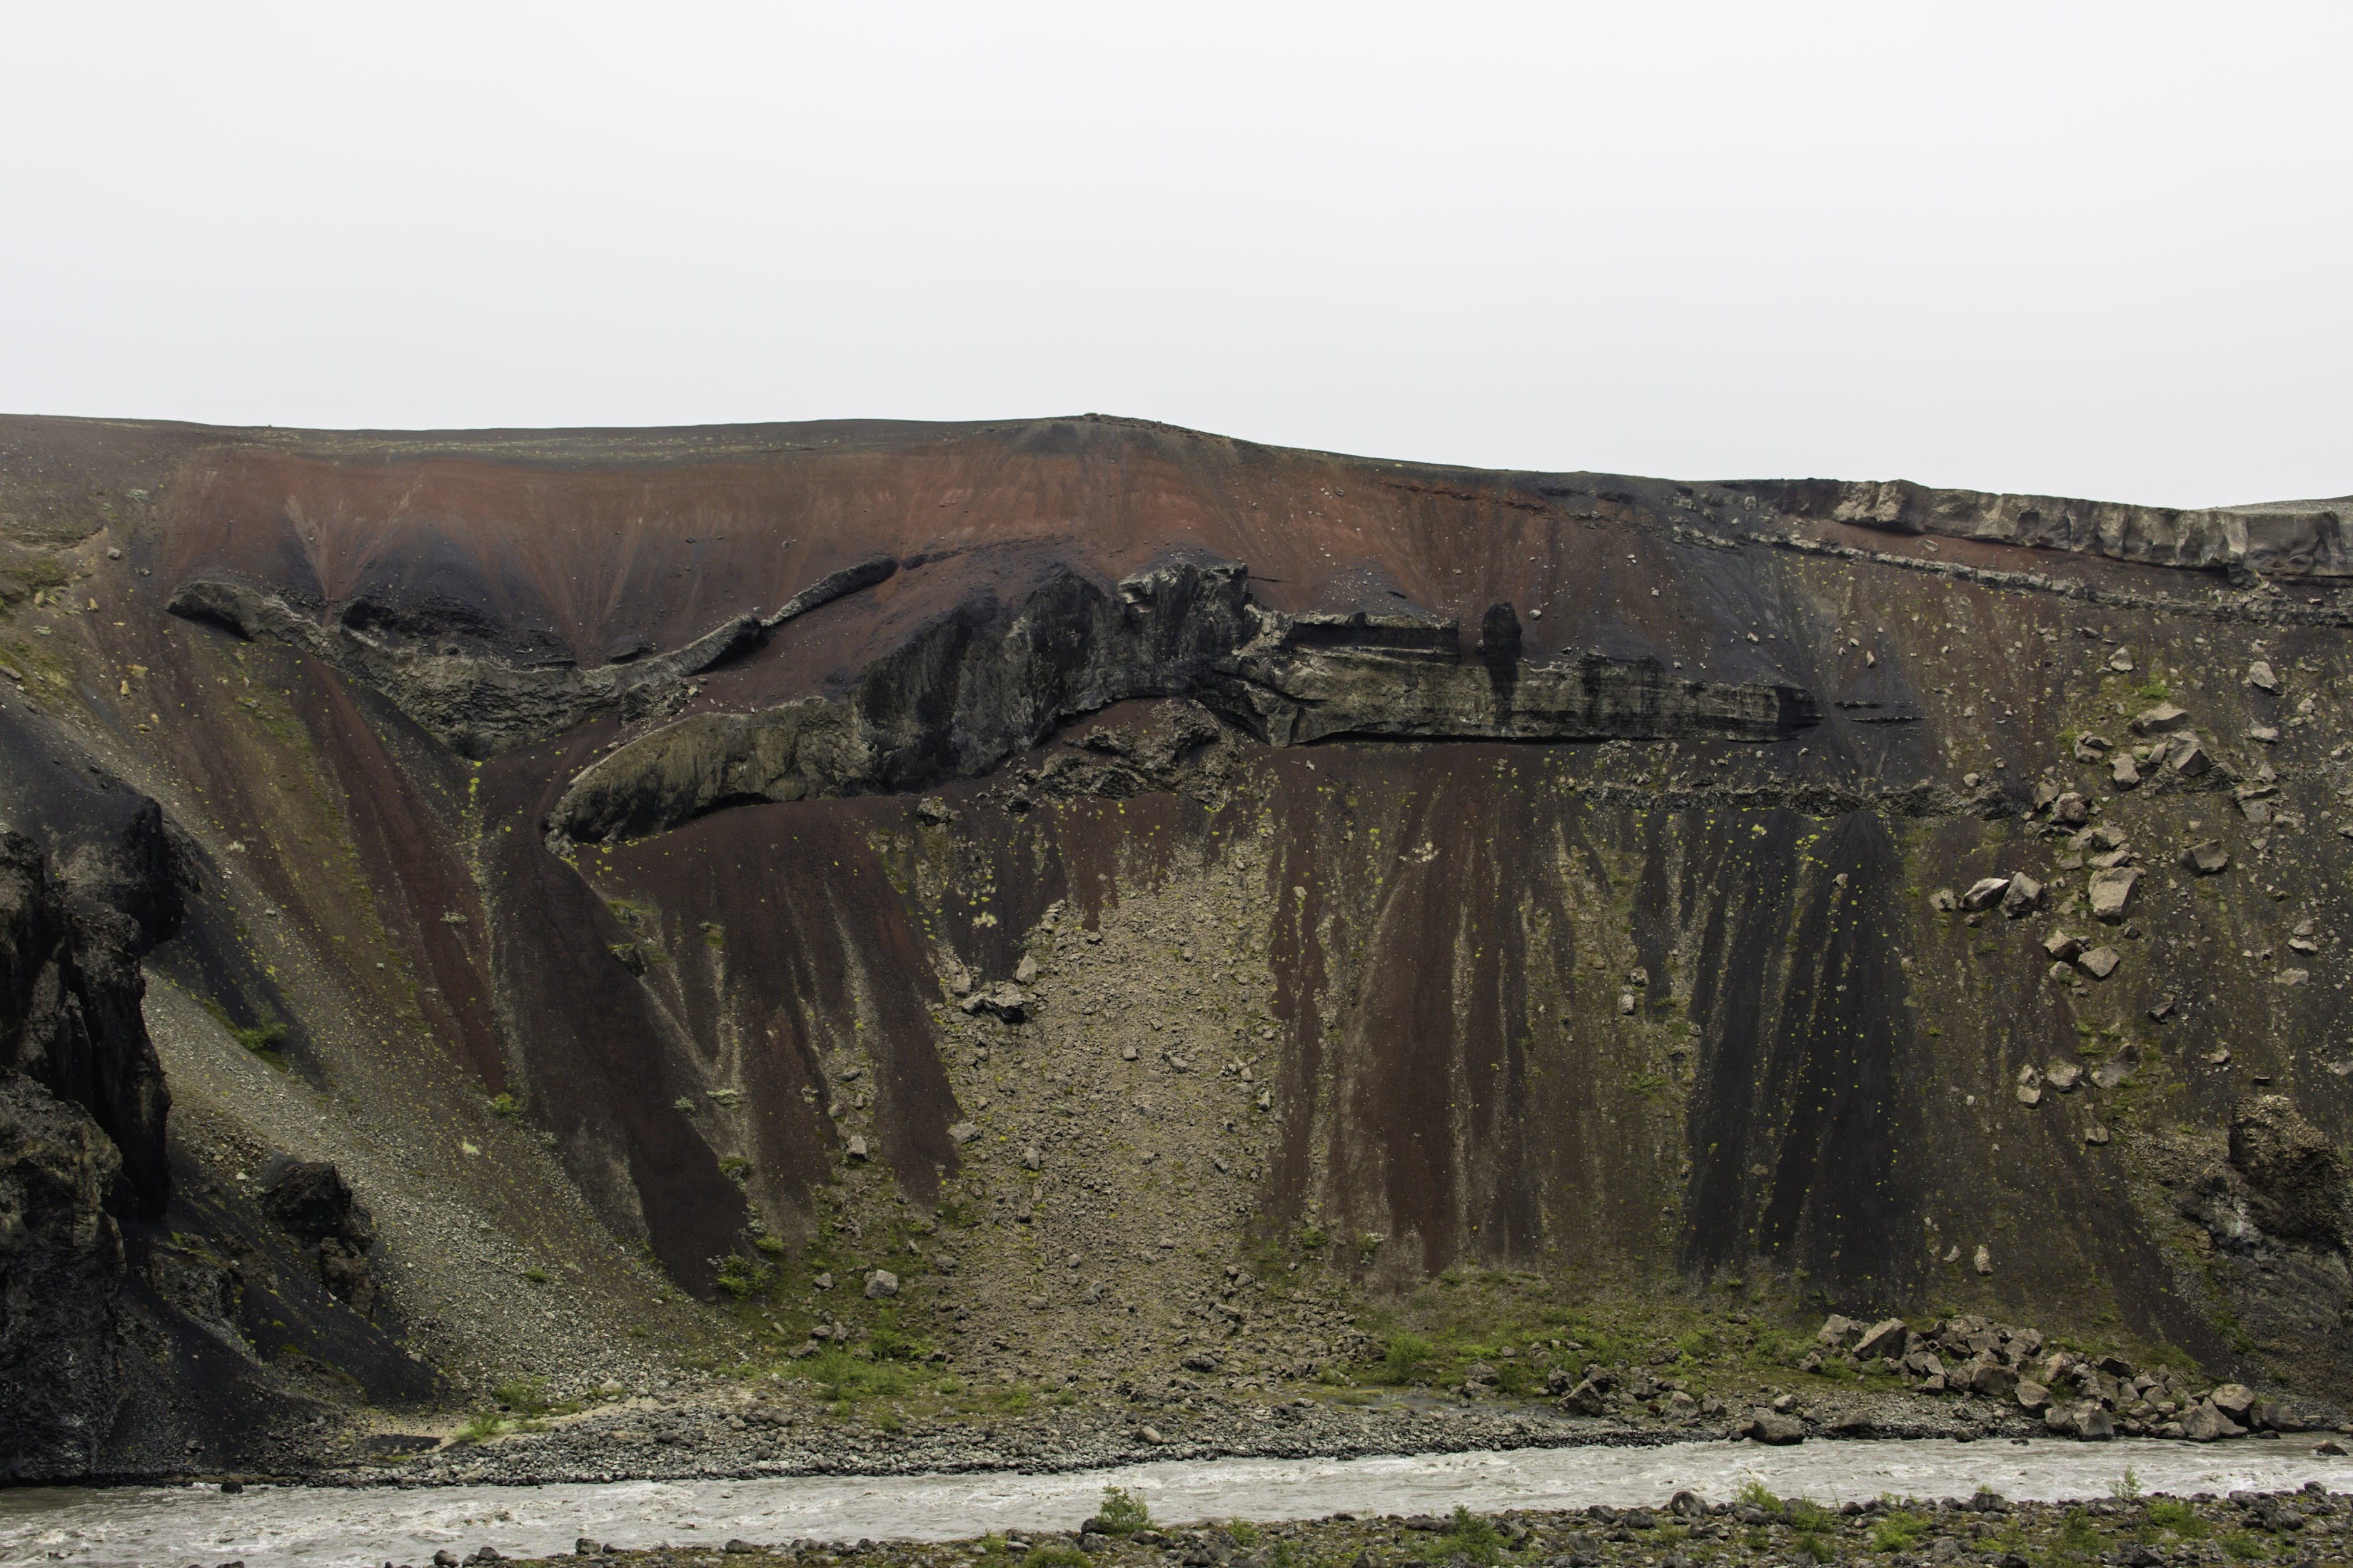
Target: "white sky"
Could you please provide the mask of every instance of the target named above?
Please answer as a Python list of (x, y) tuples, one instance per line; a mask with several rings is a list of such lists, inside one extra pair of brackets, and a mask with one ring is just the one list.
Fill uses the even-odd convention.
[(2353, 5), (2277, 4), (1448, 5), (600, 4), (102, 5), (0, 0), (0, 409), (309, 426), (636, 425), (865, 416), (945, 418), (1114, 411), (1280, 443), (1467, 464), (1726, 477), (1823, 474), (2195, 504), (2353, 492)]

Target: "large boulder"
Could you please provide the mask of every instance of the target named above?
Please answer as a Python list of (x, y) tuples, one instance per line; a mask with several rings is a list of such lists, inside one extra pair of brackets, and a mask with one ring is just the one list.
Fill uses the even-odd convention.
[(2240, 1426), (2253, 1426), (2251, 1416), (2259, 1402), (2253, 1391), (2242, 1384), (2229, 1383), (2215, 1387), (2208, 1397), (2208, 1402), (2227, 1419)]
[(2242, 1436), (2245, 1430), (2217, 1410), (2211, 1403), (2200, 1402), (2181, 1417), (2182, 1436), (2190, 1441), (2208, 1442), (2225, 1437)]
[(2113, 867), (2093, 871), (2088, 887), (2088, 908), (2094, 919), (2109, 923), (2118, 923), (2125, 918), (2135, 886), (2142, 874), (2137, 867)]
[(1787, 1446), (1801, 1443), (1806, 1435), (1804, 1425), (1793, 1416), (1767, 1410), (1757, 1410), (1740, 1429), (1739, 1435), (1760, 1443), (1776, 1446)]
[(1855, 1354), (1862, 1359), (1902, 1356), (1906, 1347), (1908, 1330), (1903, 1319), (1892, 1318), (1874, 1324), (1862, 1332), (1855, 1347)]
[(2009, 1400), (2014, 1396), (2019, 1382), (2017, 1370), (1988, 1356), (1981, 1356), (1962, 1370), (1966, 1386), (1971, 1391), (1997, 1400)]
[(1608, 1409), (1606, 1390), (1588, 1376), (1577, 1383), (1560, 1401), (1560, 1408), (1567, 1414), (1589, 1417), (1602, 1415)]
[(2003, 899), (2010, 888), (2011, 879), (2004, 877), (1988, 877), (1978, 880), (1961, 897), (1960, 902), (1963, 909), (1973, 911), (1980, 910), (1992, 907)]

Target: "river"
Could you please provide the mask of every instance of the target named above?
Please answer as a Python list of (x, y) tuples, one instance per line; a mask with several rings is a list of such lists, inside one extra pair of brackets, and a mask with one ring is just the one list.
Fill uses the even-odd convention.
[(997, 1472), (967, 1475), (351, 1489), (255, 1485), (230, 1496), (212, 1485), (99, 1489), (48, 1488), (0, 1491), (0, 1566), (65, 1563), (96, 1568), (243, 1563), (249, 1568), (427, 1563), (437, 1548), (466, 1552), (486, 1543), (511, 1556), (567, 1552), (581, 1534), (620, 1546), (718, 1547), (733, 1536), (765, 1544), (799, 1538), (952, 1539), (993, 1531), (1074, 1528), (1111, 1484), (1135, 1489), (1163, 1522), (1229, 1516), (1264, 1521), (1351, 1513), (1444, 1513), (1459, 1503), (1479, 1511), (1661, 1504), (1679, 1487), (1721, 1500), (1753, 1478), (1777, 1493), (1830, 1503), (1882, 1496), (1965, 1497), (1983, 1484), (2012, 1499), (2064, 1500), (2107, 1495), (2130, 1468), (2144, 1489), (2181, 1493), (2290, 1489), (2316, 1479), (2333, 1491), (2353, 1490), (2353, 1460), (2316, 1455), (2309, 1438), (2198, 1446), (2163, 1441), (1817, 1441), (1781, 1449), (1723, 1441), (1634, 1447), (1589, 1447), (1350, 1459), (1177, 1461), (1048, 1476)]

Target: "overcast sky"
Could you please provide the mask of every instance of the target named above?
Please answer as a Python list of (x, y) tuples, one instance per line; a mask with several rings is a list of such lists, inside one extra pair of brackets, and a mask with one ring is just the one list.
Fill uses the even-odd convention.
[(451, 426), (1126, 413), (1278, 443), (1465, 464), (1715, 478), (1835, 474), (2191, 505), (2353, 492), (2353, 5), (64, 5), (0, 0), (0, 410), (310, 426)]

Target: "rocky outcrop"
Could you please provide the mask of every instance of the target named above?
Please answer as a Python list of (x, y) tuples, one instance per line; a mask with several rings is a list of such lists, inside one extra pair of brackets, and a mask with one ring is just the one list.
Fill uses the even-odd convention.
[(375, 1239), (373, 1222), (333, 1163), (281, 1157), (271, 1160), (261, 1173), (262, 1208), (297, 1243), (316, 1268), (322, 1284), (364, 1316), (374, 1312), (377, 1289), (367, 1255)]
[(145, 990), (138, 959), (150, 944), (150, 926), (124, 910), (170, 901), (169, 877), (163, 890), (90, 845), (74, 858), (83, 896), (76, 898), (51, 875), (41, 849), (22, 834), (0, 834), (0, 1069), (23, 1074), (58, 1100), (83, 1107), (119, 1150), (122, 1191), (109, 1194), (130, 1213), (160, 1214), (169, 1193), (164, 1140), (170, 1097), (140, 1009)]
[(106, 1205), (122, 1173), (116, 1148), (88, 1113), (21, 1074), (0, 1075), (0, 1481), (17, 1482), (80, 1477), (94, 1470), (121, 1392), (117, 1305), (125, 1264), (121, 1237)]
[(771, 615), (733, 616), (684, 647), (649, 658), (635, 645), (612, 650), (609, 661), (583, 670), (558, 649), (503, 647), (471, 616), (435, 616), (428, 606), (388, 606), (368, 598), (354, 599), (326, 615), (279, 593), (226, 577), (201, 577), (182, 584), (167, 606), (174, 615), (222, 624), (248, 639), (268, 639), (302, 649), (386, 695), (402, 711), (461, 755), (481, 759), (552, 737), (598, 713), (616, 710), (631, 719), (674, 708), (686, 679), (747, 649), (781, 624), (892, 574), (897, 562), (879, 556), (828, 574)]
[(69, 836), (58, 875), (39, 846), (17, 832), (0, 833), (0, 1480), (65, 1479), (96, 1469), (124, 1389), (119, 1307), (125, 1252), (115, 1216), (160, 1215), (170, 1195), (164, 1134), (170, 1098), (142, 1017), (140, 955), (178, 918), (177, 889), (159, 814), (149, 800), (130, 811), (114, 835)]
[(2342, 1251), (2346, 1242), (2347, 1173), (2336, 1147), (2283, 1095), (2263, 1095), (2242, 1103), (2233, 1113), (2229, 1138), (2230, 1162), (2245, 1182), (2247, 1216), (2266, 1232), (2284, 1241), (2316, 1248)]
[(595, 713), (659, 695), (713, 663), (747, 647), (762, 634), (756, 616), (736, 616), (685, 647), (654, 658), (604, 664), (584, 670), (566, 665), (519, 666), (452, 642), (385, 636), (383, 625), (346, 617), (321, 620), (280, 595), (223, 579), (200, 579), (183, 585), (169, 604), (174, 614), (217, 622), (249, 638), (281, 642), (325, 659), (348, 676), (385, 693), (402, 711), (460, 754), (481, 759), (557, 734)]
[(903, 790), (987, 773), (1075, 718), (1131, 699), (1189, 697), (1257, 739), (1282, 747), (1337, 736), (1557, 741), (1702, 737), (1771, 740), (1819, 721), (1812, 695), (1791, 685), (1684, 680), (1653, 660), (1531, 660), (1521, 655), (1518, 618), (1506, 604), (1487, 612), (1475, 659), (1462, 658), (1456, 622), (1424, 612), (1284, 615), (1254, 604), (1240, 563), (1184, 556), (1105, 586), (1071, 569), (1056, 570), (1016, 604), (976, 596), (868, 668), (844, 698), (808, 698), (752, 714), (705, 713), (663, 727), (605, 756), (572, 780), (546, 823), (557, 845), (659, 832), (724, 805)]
[(1789, 515), (1911, 534), (1933, 534), (2087, 554), (2147, 564), (2216, 571), (2240, 567), (2274, 575), (2353, 576), (2353, 547), (2346, 538), (2343, 520), (2353, 500), (2274, 504), (2232, 509), (2178, 510), (2049, 497), (1932, 489), (1905, 481), (1806, 480), (1757, 487)]

